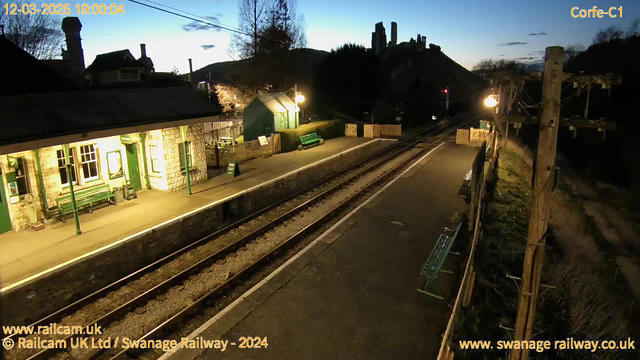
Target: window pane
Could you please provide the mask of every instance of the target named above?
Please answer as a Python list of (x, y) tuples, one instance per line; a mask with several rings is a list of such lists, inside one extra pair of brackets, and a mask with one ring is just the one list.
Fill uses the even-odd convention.
[(89, 164), (89, 170), (92, 177), (97, 177), (98, 175), (98, 170), (97, 163), (98, 162), (94, 161)]
[(59, 171), (62, 185), (67, 184), (68, 184), (68, 180), (66, 171), (64, 167), (63, 167), (59, 169)]
[(25, 177), (21, 177), (16, 179), (17, 184), (18, 188), (18, 193), (19, 195), (23, 195), (29, 193), (27, 185), (26, 178)]
[(184, 145), (183, 143), (179, 143), (179, 153), (180, 169), (183, 170), (185, 169), (184, 156)]

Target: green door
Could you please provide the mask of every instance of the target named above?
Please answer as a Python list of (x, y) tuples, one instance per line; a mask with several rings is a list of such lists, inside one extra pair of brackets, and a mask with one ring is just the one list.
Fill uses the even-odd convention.
[(4, 177), (0, 169), (0, 233), (11, 231), (12, 229), (11, 223), (9, 215), (8, 204), (8, 200), (5, 193), (4, 186)]
[(136, 191), (141, 190), (141, 182), (140, 175), (138, 158), (137, 149), (135, 144), (125, 144), (126, 149), (128, 168), (129, 179), (135, 190)]

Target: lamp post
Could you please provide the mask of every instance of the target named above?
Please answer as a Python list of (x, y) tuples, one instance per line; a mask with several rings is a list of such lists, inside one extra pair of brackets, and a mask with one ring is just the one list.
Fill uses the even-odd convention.
[(297, 83), (294, 83), (294, 87), (293, 88), (294, 92), (295, 110), (295, 125), (296, 129), (300, 124), (299, 123), (299, 112), (302, 110), (298, 108), (298, 104), (304, 102), (305, 98), (302, 94), (298, 92), (297, 87)]
[(71, 164), (70, 159), (70, 148), (68, 144), (63, 144), (63, 150), (65, 158), (65, 165), (68, 183), (71, 197), (72, 209), (74, 217), (76, 228), (76, 235), (80, 235), (82, 232), (80, 226), (77, 206), (74, 189), (73, 183), (74, 181), (72, 173), (72, 168), (73, 164)]

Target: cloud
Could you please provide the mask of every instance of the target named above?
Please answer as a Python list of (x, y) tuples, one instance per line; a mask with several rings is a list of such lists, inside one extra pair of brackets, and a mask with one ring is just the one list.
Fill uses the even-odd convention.
[(499, 56), (504, 57), (502, 56), (506, 56), (506, 54), (500, 54)]
[(533, 60), (538, 58), (531, 56), (529, 57), (522, 57), (514, 58), (517, 60)]
[[(198, 21), (194, 21), (182, 26), (183, 30), (188, 32), (199, 31), (205, 31), (213, 29), (220, 32), (220, 27), (216, 25), (210, 23), (206, 23)], [(218, 22), (218, 18), (213, 16), (206, 16), (202, 17), (205, 18), (211, 22)]]
[(530, 44), (527, 42), (521, 42), (515, 41), (517, 42), (512, 42), (502, 43), (497, 46), (512, 46), (521, 45)]
[(542, 32), (538, 33), (529, 33), (528, 36), (540, 36), (549, 35), (545, 32)]
[(211, 44), (204, 44), (206, 45), (201, 45), (201, 48), (205, 50), (209, 50), (215, 48), (215, 45)]

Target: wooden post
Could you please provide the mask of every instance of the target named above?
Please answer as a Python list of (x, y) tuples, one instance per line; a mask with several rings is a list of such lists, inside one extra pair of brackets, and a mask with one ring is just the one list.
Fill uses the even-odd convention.
[(584, 119), (588, 119), (589, 106), (590, 98), (591, 87), (591, 83), (590, 81), (587, 85), (587, 90), (586, 103), (584, 113)]
[(475, 284), (476, 273), (473, 269), (473, 267), (471, 267), (470, 277), (469, 278), (466, 287), (463, 299), (463, 303), (462, 306), (467, 308), (470, 304), (473, 292), (474, 282)]
[[(533, 195), (525, 256), (514, 340), (519, 341), (527, 341), (531, 339), (542, 271), (546, 241), (546, 233), (548, 225), (549, 203), (555, 168), (556, 151), (561, 98), (561, 89), (563, 73), (563, 47), (547, 47), (542, 99), (543, 104), (540, 122), (539, 138), (535, 164), (533, 184)], [(530, 352), (526, 349), (514, 349), (511, 354), (511, 360), (527, 360)]]

